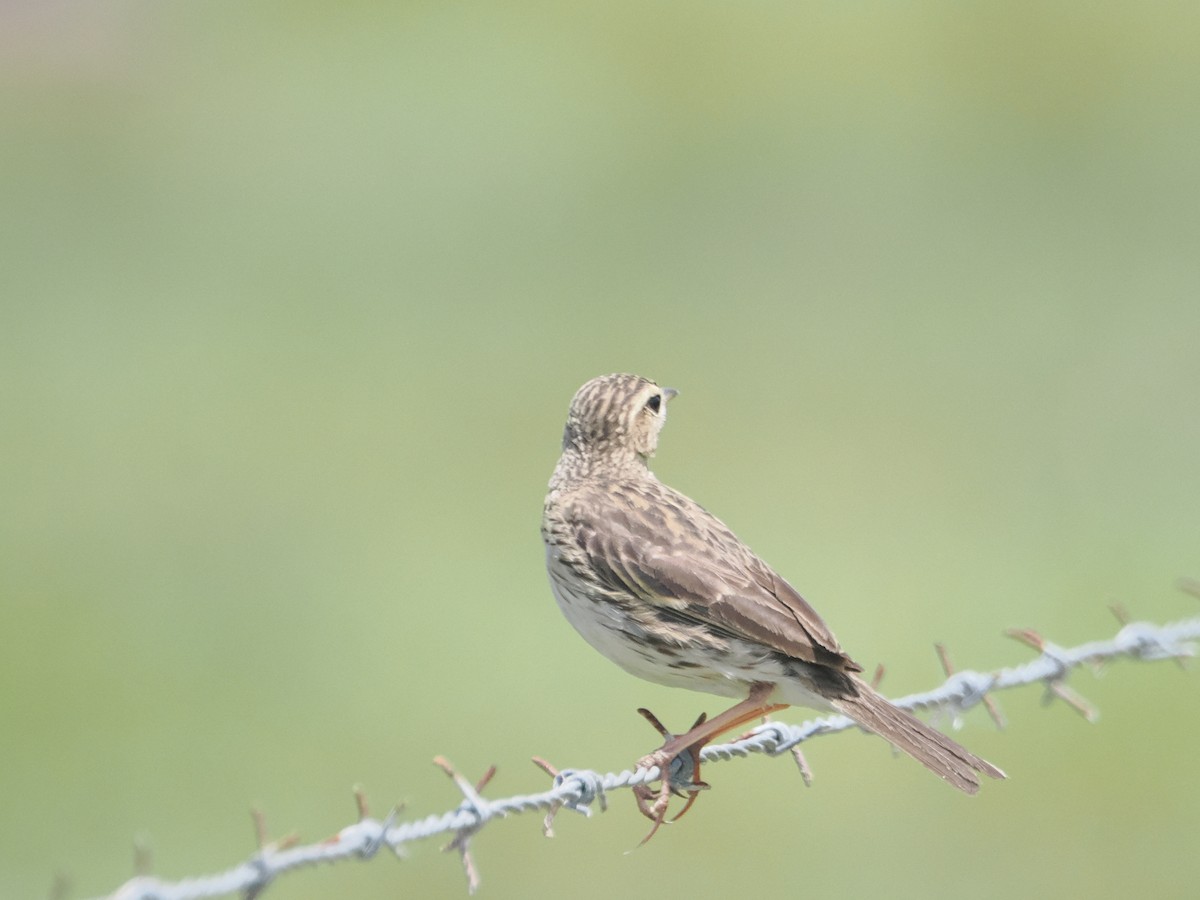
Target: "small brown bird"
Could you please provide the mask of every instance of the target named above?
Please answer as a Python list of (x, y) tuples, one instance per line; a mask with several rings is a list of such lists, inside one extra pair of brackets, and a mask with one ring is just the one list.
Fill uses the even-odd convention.
[[(724, 731), (791, 704), (841, 713), (894, 744), (961, 791), (976, 793), (979, 773), (1002, 779), (1003, 772), (881, 696), (858, 675), (863, 668), (847, 655), (816, 611), (723, 523), (692, 500), (660, 482), (649, 469), (674, 391), (635, 375), (613, 373), (584, 383), (571, 402), (559, 459), (545, 500), (542, 531), (551, 586), (564, 615), (591, 645), (632, 674), (657, 683), (737, 698), (742, 702), (667, 743), (641, 762), (667, 772), (675, 757), (692, 753)], [(666, 777), (653, 816), (661, 824), (671, 785)]]

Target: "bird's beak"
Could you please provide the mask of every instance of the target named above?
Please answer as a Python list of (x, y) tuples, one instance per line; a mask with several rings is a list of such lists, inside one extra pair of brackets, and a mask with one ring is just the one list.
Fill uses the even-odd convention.
[(662, 390), (665, 400), (669, 402), (671, 400), (679, 394), (679, 390), (665, 386)]

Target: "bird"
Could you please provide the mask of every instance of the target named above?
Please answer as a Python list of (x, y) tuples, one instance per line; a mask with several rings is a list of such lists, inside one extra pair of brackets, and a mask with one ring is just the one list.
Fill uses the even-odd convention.
[[(702, 716), (688, 733), (671, 736), (646, 710), (640, 710), (666, 737), (664, 745), (639, 763), (668, 773), (679, 758), (689, 754), (698, 770), (698, 749), (721, 733), (790, 705), (841, 714), (886, 740), (962, 792), (973, 795), (980, 788), (979, 774), (1004, 779), (1000, 769), (880, 695), (862, 676), (863, 668), (846, 653), (819, 614), (789, 583), (742, 542), (727, 525), (690, 498), (660, 481), (649, 468), (676, 391), (639, 375), (617, 373), (593, 378), (576, 391), (569, 406), (560, 455), (547, 489), (541, 527), (550, 586), (563, 614), (588, 643), (629, 673), (654, 683), (738, 699), (738, 704), (709, 720)], [(671, 792), (679, 792), (671, 774), (663, 774), (661, 791), (648, 809), (649, 792), (638, 794), (641, 811), (661, 825)]]

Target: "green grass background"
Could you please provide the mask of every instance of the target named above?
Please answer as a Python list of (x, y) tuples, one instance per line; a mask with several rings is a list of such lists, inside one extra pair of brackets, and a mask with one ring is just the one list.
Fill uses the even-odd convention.
[[(130, 875), (134, 837), (148, 841), (157, 873), (175, 878), (223, 869), (253, 851), (249, 807), (262, 807), (272, 831), (317, 840), (353, 820), (352, 785), (362, 783), (377, 812), (402, 799), (413, 817), (453, 807), (458, 796), (429, 760), (442, 753), (471, 775), (497, 763), (496, 796), (543, 788), (531, 754), (565, 765), (619, 770), (655, 744), (633, 709), (646, 704), (675, 726), (724, 702), (634, 681), (590, 650), (558, 614), (545, 581), (537, 523), (568, 400), (579, 383), (604, 371), (635, 370), (680, 389), (655, 470), (724, 518), (811, 599), (862, 663), (886, 662), (890, 693), (922, 689), (940, 678), (930, 643), (945, 640), (958, 664), (986, 669), (1029, 658), (1000, 631), (1032, 626), (1064, 645), (1113, 633), (1110, 601), (1157, 621), (1197, 613), (1174, 579), (1200, 573), (1200, 10), (1188, 4), (856, 3), (175, 4), (44, 0), (0, 8), (0, 510), (0, 896), (40, 897), (63, 872), (78, 896), (109, 891)], [(787, 758), (711, 767), (712, 790), (685, 821), (628, 856), (645, 827), (624, 795), (600, 818), (562, 817), (552, 842), (532, 815), (490, 826), (474, 843), (487, 898), (780, 895), (891, 897), (1190, 896), (1200, 811), (1200, 682), (1165, 663), (1072, 680), (1104, 713), (1095, 727), (1031, 689), (1002, 698), (1012, 726), (999, 734), (975, 711), (960, 738), (1011, 773), (969, 801), (860, 734), (820, 740), (807, 750), (817, 781), (806, 791)], [(408, 856), (292, 874), (269, 891), (281, 898), (463, 896), (459, 863), (426, 841)]]

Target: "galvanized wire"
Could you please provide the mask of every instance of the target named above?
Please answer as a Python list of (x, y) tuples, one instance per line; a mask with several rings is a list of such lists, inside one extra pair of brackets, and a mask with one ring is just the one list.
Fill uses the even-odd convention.
[[(218, 874), (172, 881), (145, 875), (135, 877), (107, 896), (116, 900), (195, 900), (239, 893), (255, 898), (277, 877), (302, 867), (351, 859), (370, 859), (385, 847), (398, 855), (406, 844), (441, 834), (454, 835), (448, 848), (459, 851), (472, 892), (478, 886), (478, 875), (469, 849), (470, 839), (492, 821), (535, 810), (547, 812), (544, 828), (549, 836), (554, 815), (564, 808), (587, 816), (606, 808), (608, 793), (657, 781), (661, 773), (654, 767), (603, 773), (586, 769), (557, 769), (541, 764), (554, 778), (549, 790), (492, 800), (481, 796), (490, 774), (477, 786), (439, 760), (464, 797), (457, 807), (446, 812), (409, 821), (398, 821), (397, 810), (381, 820), (368, 816), (360, 794), (360, 819), (324, 841), (304, 846), (265, 842), (251, 858)], [(1045, 685), (1047, 700), (1063, 700), (1091, 720), (1096, 711), (1064, 683), (1071, 670), (1085, 664), (1098, 666), (1119, 658), (1141, 661), (1178, 660), (1197, 655), (1193, 640), (1200, 639), (1200, 617), (1163, 625), (1140, 622), (1127, 622), (1113, 638), (1062, 649), (1028, 630), (1012, 634), (1040, 652), (1030, 662), (989, 673), (966, 670), (950, 673), (944, 682), (932, 690), (895, 699), (896, 705), (912, 710), (930, 710), (959, 724), (963, 713), (981, 703), (988, 703), (995, 692), (1036, 683)], [(710, 762), (761, 753), (772, 755), (793, 751), (806, 740), (855, 728), (855, 722), (844, 716), (826, 716), (795, 725), (771, 720), (736, 741), (703, 748), (701, 761)], [(797, 757), (807, 778), (803, 757)]]

